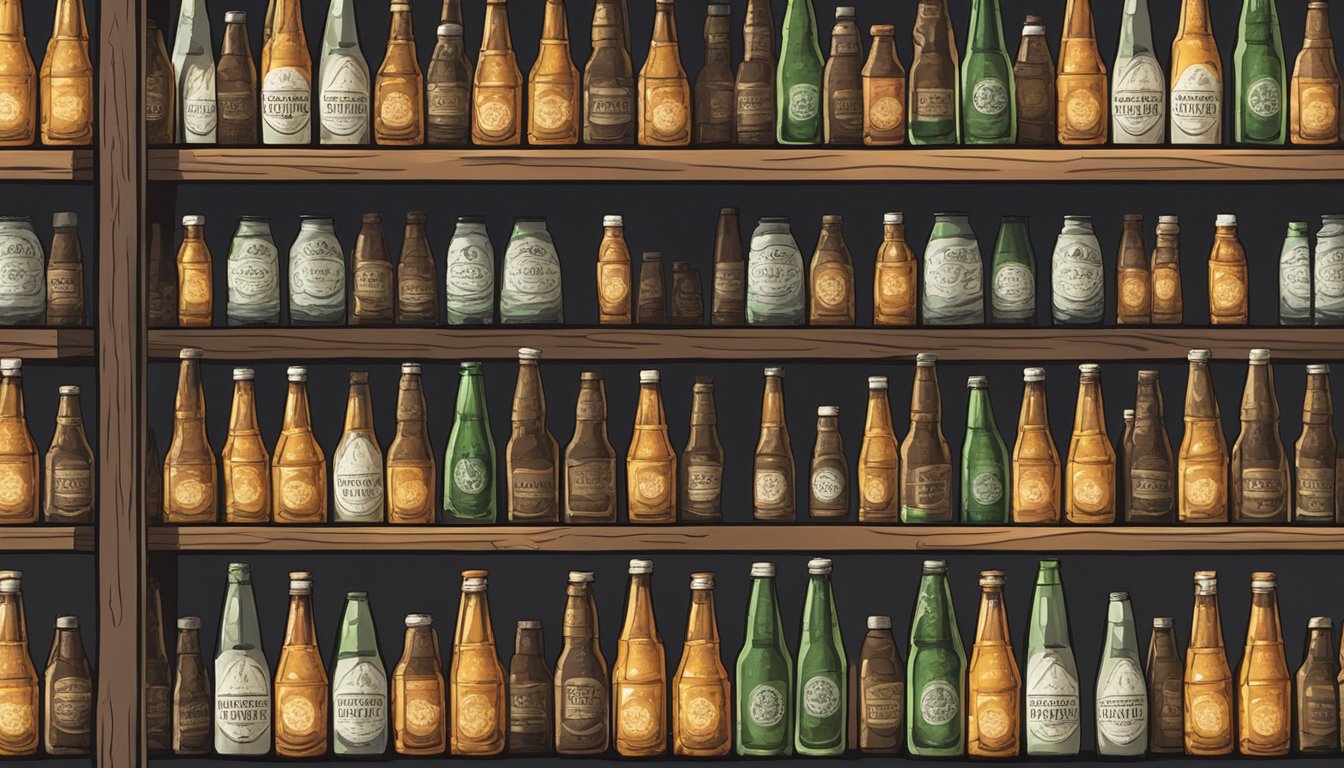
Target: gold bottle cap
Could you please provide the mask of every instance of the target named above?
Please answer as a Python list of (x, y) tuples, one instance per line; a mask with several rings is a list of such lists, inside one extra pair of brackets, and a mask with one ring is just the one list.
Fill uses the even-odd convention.
[(633, 575), (644, 574), (651, 574), (653, 571), (653, 561), (644, 559), (631, 559), (629, 562), (628, 572)]
[(1216, 227), (1229, 227), (1237, 225), (1237, 218), (1235, 214), (1225, 213), (1216, 214)]
[(22, 580), (22, 571), (18, 570), (2, 570), (0, 573), (0, 580), (10, 579), (17, 580)]
[(1109, 602), (1122, 602), (1129, 601), (1130, 597), (1129, 593), (1125, 591), (1109, 592)]
[[(199, 348), (182, 348), (179, 353), (179, 359), (202, 359), (204, 356), (204, 350)], [(5, 361), (0, 361), (0, 366), (4, 365)]]
[(59, 394), (63, 396), (78, 396), (81, 391), (79, 385), (61, 385), (58, 390)]
[(981, 375), (967, 377), (967, 387), (973, 389), (988, 389), (988, 377)]
[(432, 625), (432, 616), (429, 614), (410, 614), (406, 615), (404, 622), (406, 627), (427, 627)]
[(1000, 570), (986, 570), (981, 572), (981, 577), (978, 584), (982, 587), (1000, 587), (1004, 585), (1006, 581), (1004, 572)]
[[(870, 36), (877, 37), (894, 36), (895, 32), (895, 25), (885, 24), (879, 24), (870, 26)], [(894, 222), (883, 222), (886, 223), (902, 223), (899, 221)]]
[(592, 572), (578, 571), (570, 571), (568, 575), (568, 583), (592, 583), (595, 578), (595, 574)]
[(832, 560), (827, 558), (814, 558), (809, 560), (808, 565), (808, 571), (810, 575), (827, 575), (831, 574), (833, 569)]
[(1155, 629), (1169, 629), (1173, 627), (1174, 623), (1172, 617), (1155, 617), (1152, 621), (1152, 627)]
[(55, 621), (55, 628), (62, 629), (70, 630), (79, 629), (80, 623), (78, 616), (67, 615), (57, 617)]
[(1249, 364), (1267, 364), (1271, 358), (1271, 354), (1270, 350), (1261, 348), (1251, 349), (1249, 355)]
[(781, 379), (785, 377), (784, 369), (781, 367), (768, 367), (764, 369), (764, 376), (768, 377), (781, 378)]
[[(903, 212), (888, 212), (883, 214), (883, 224), (904, 224), (904, 216)], [(887, 34), (894, 34), (894, 28), (889, 25), (878, 25), (890, 27), (892, 31)], [(874, 26), (872, 34), (875, 35), (880, 34), (876, 31), (878, 27)]]
[(924, 560), (922, 568), (923, 574), (945, 574), (947, 571), (947, 562), (944, 560)]
[(11, 594), (15, 594), (21, 592), (21, 582), (17, 579), (4, 579), (0, 581), (0, 593)]
[(177, 628), (183, 630), (199, 630), (201, 626), (201, 618), (193, 616), (186, 616), (177, 619)]
[(605, 215), (603, 218), (603, 227), (623, 227), (623, 217), (620, 215)]
[(1081, 375), (1088, 376), (1095, 376), (1099, 374), (1100, 364), (1092, 363), (1083, 363), (1078, 366), (1078, 369)]
[(727, 4), (710, 4), (707, 9), (707, 16), (726, 16), (730, 15), (731, 7)]
[(518, 350), (518, 357), (520, 361), (532, 361), (539, 360), (542, 354), (540, 350), (533, 348), (523, 347)]
[(1326, 364), (1308, 364), (1306, 367), (1307, 374), (1312, 375), (1324, 375), (1329, 373), (1329, 366)]
[(225, 12), (225, 23), (245, 23), (247, 20), (247, 15), (245, 11), (237, 10), (234, 10)]
[(233, 369), (233, 380), (238, 381), (249, 381), (255, 379), (255, 371), (251, 368), (241, 367)]
[(639, 376), (641, 384), (657, 384), (660, 380), (660, 372), (656, 370), (641, 370)]
[(401, 370), (402, 374), (407, 375), (420, 375), (422, 372), (422, 367), (420, 363), (410, 362), (402, 363)]
[(1023, 380), (1027, 382), (1044, 381), (1045, 377), (1045, 368), (1031, 367), (1023, 369)]
[(1208, 362), (1212, 356), (1211, 351), (1207, 349), (1192, 349), (1188, 351), (1187, 358), (1189, 362)]
[(313, 584), (311, 580), (290, 580), (290, 595), (307, 595), (312, 593)]
[(542, 622), (538, 620), (518, 620), (516, 623), (516, 629), (521, 630), (538, 630), (542, 629)]
[(1251, 586), (1252, 592), (1257, 592), (1264, 593), (1274, 591), (1277, 586), (1277, 580), (1275, 572), (1253, 572), (1251, 579)]
[(937, 361), (937, 355), (932, 353), (918, 353), (916, 357), (916, 362), (917, 366), (933, 366)]
[(835, 17), (837, 20), (844, 19), (852, 19), (855, 15), (855, 11), (854, 7), (844, 6), (835, 8)]
[(1330, 617), (1320, 616), (1309, 618), (1308, 627), (1310, 629), (1324, 629), (1328, 630), (1332, 628), (1332, 620)]
[(712, 572), (696, 572), (691, 574), (690, 586), (690, 590), (701, 591), (713, 590), (715, 586), (715, 574)]
[(829, 405), (818, 406), (817, 413), (818, 417), (838, 417), (840, 411), (839, 406)]
[(1135, 409), (1123, 409), (1122, 417), (1126, 421), (1133, 421), (1135, 417)]
[(290, 580), (305, 580), (312, 581), (312, 573), (309, 571), (292, 571), (287, 574)]
[[(822, 216), (822, 221), (823, 225), (831, 224), (838, 225), (843, 224), (843, 216), (836, 214), (827, 214)], [(839, 9), (837, 9), (838, 14)]]
[(868, 379), (868, 386), (870, 390), (887, 390), (889, 385), (887, 376), (870, 376)]
[(599, 372), (585, 371), (580, 373), (580, 381), (603, 381), (603, 375)]
[(1217, 576), (1217, 572), (1214, 570), (1197, 570), (1194, 575), (1195, 580), (1208, 579), (1216, 580)]
[(892, 626), (892, 620), (890, 616), (884, 615), (876, 615), (867, 617), (867, 628), (871, 630), (889, 630)]
[(437, 35), (440, 37), (460, 37), (463, 33), (463, 28), (461, 24), (453, 22), (448, 22), (439, 25), (437, 28)]
[(52, 224), (53, 228), (73, 228), (77, 226), (78, 222), (78, 215), (74, 212), (54, 212), (52, 219)]
[(750, 575), (754, 578), (773, 578), (776, 574), (776, 567), (774, 563), (766, 562), (759, 562), (751, 564)]
[(205, 216), (200, 214), (190, 214), (182, 216), (182, 226), (205, 226)]
[(410, 4), (406, 2), (391, 2), (389, 11), (393, 13), (400, 12), (409, 12), (411, 9)]
[(307, 381), (308, 371), (306, 366), (291, 366), (287, 368), (287, 375), (288, 381), (300, 383)]
[(1175, 215), (1160, 215), (1158, 218), (1158, 223), (1161, 224), (1175, 225), (1179, 224), (1179, 217)]
[(349, 373), (349, 384), (367, 384), (369, 379), (369, 375), (367, 371), (357, 371)]

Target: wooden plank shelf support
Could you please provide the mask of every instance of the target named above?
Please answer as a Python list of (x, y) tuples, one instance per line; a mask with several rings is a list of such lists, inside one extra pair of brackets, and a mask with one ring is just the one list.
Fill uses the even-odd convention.
[(88, 553), (94, 551), (94, 530), (92, 525), (23, 525), (21, 526), (0, 526), (0, 553), (30, 552), (39, 553)]
[(53, 360), (88, 361), (94, 357), (94, 335), (91, 329), (26, 328), (7, 328), (0, 331), (0, 356), (21, 358), (29, 360)]
[(5, 149), (0, 156), (0, 181), (37, 181), (41, 182), (88, 181), (93, 178), (93, 154), (91, 149), (76, 149), (72, 150), (39, 148), (27, 149)]

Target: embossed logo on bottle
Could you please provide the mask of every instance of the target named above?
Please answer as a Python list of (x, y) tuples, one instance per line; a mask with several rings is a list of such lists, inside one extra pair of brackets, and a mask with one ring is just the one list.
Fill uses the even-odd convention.
[(267, 72), (262, 85), (262, 118), (267, 127), (284, 136), (295, 136), (308, 128), (310, 117), (311, 87), (308, 81), (298, 69), (290, 67), (280, 67)]
[(489, 479), (489, 469), (481, 458), (473, 456), (469, 456), (458, 459), (453, 468), (453, 479), (455, 487), (462, 492), (473, 495), (479, 494), (485, 489)]
[(255, 660), (241, 651), (229, 649), (222, 652), (214, 664), (218, 671), (215, 698), (215, 722), (221, 733), (228, 739), (236, 743), (252, 743), (270, 732), (271, 724), (271, 695), (269, 673)]
[(339, 661), (337, 675), (333, 689), (333, 724), (336, 734), (347, 744), (359, 746), (371, 744), (379, 740), (387, 729), (387, 683), (385, 672), (377, 665), (370, 661), (360, 659), (341, 674)]
[(1144, 676), (1136, 663), (1130, 658), (1121, 658), (1116, 662), (1103, 682), (1097, 702), (1097, 727), (1107, 740), (1118, 745), (1130, 744), (1146, 731), (1148, 716), (1148, 704)]
[(1183, 70), (1172, 89), (1171, 96), (1171, 114), (1174, 134), (1182, 138), (1197, 139), (1202, 143), (1212, 143), (1219, 140), (1222, 108), (1222, 82), (1219, 76), (1203, 64), (1195, 64)]
[(783, 472), (778, 470), (757, 470), (755, 478), (755, 500), (761, 504), (774, 504), (783, 500), (786, 492), (786, 480)]
[(984, 78), (975, 83), (972, 92), (972, 104), (976, 111), (987, 116), (996, 116), (1002, 114), (1008, 105), (1008, 91), (1002, 80), (995, 78)]
[(383, 464), (381, 450), (368, 435), (362, 432), (350, 432), (334, 457), (332, 474), (336, 512), (339, 519), (356, 520), (364, 519), (373, 520), (381, 518), (384, 498)]
[(806, 713), (817, 718), (825, 718), (833, 716), (839, 711), (841, 695), (839, 687), (835, 681), (828, 676), (818, 675), (809, 679), (804, 683), (801, 693), (803, 706)]
[(1282, 92), (1278, 78), (1266, 76), (1254, 80), (1246, 90), (1246, 102), (1252, 113), (1261, 118), (1277, 118), (1282, 108)]
[(1153, 54), (1144, 52), (1131, 58), (1116, 78), (1112, 100), (1112, 115), (1115, 123), (1123, 133), (1136, 138), (1154, 138), (1147, 134), (1160, 127), (1164, 112), (1164, 98), (1163, 75), (1159, 64)]
[(351, 56), (338, 55), (329, 57), (321, 71), (320, 94), (320, 126), (327, 133), (342, 137), (354, 137), (358, 140), (367, 139), (370, 94), (368, 69), (362, 62)]
[(1026, 695), (1026, 720), (1029, 733), (1042, 742), (1054, 744), (1063, 742), (1073, 736), (1079, 728), (1079, 687), (1077, 677), (1056, 651), (1046, 651), (1030, 657), (1027, 666)]
[(748, 715), (753, 723), (762, 727), (771, 727), (780, 723), (784, 718), (786, 711), (786, 702), (783, 692), (785, 684), (781, 682), (768, 682), (759, 684), (752, 689), (748, 698)]
[(816, 85), (809, 83), (800, 83), (792, 86), (788, 91), (787, 112), (789, 119), (799, 122), (812, 120), (817, 117), (820, 103), (820, 91)]
[(947, 724), (957, 717), (960, 711), (960, 700), (959, 691), (946, 681), (936, 680), (925, 685), (920, 694), (919, 703), (921, 716), (925, 723), (931, 726), (939, 726)]
[(845, 479), (839, 470), (833, 467), (823, 467), (816, 470), (812, 476), (812, 491), (817, 500), (826, 503), (836, 502), (845, 491)]

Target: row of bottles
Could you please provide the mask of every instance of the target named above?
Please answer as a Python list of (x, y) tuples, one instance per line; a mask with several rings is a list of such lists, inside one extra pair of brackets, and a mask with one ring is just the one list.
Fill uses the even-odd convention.
[[(1084, 524), (1137, 523), (1344, 523), (1342, 454), (1334, 433), (1328, 366), (1308, 365), (1300, 437), (1291, 456), (1279, 437), (1279, 410), (1268, 350), (1252, 349), (1241, 404), (1241, 432), (1228, 450), (1206, 349), (1190, 351), (1183, 435), (1178, 451), (1169, 443), (1157, 371), (1138, 371), (1134, 410), (1125, 412), (1125, 432), (1117, 442), (1107, 434), (1098, 364), (1081, 364), (1073, 428), (1063, 461), (1049, 430), (1044, 368), (1027, 368), (1016, 442), (1011, 454), (998, 429), (985, 376), (970, 376), (967, 425), (960, 461), (960, 504), (953, 493), (953, 456), (942, 429), (942, 407), (933, 354), (919, 354), (916, 363), (908, 432), (902, 441), (893, 430), (887, 376), (869, 376), (866, 420), (858, 464), (851, 472), (838, 425), (839, 406), (819, 406), (815, 444), (807, 470), (806, 515), (817, 522), (849, 520), (856, 505), (861, 523), (950, 523), (957, 508), (964, 523)], [(510, 435), (501, 467), (489, 426), (482, 364), (461, 363), (455, 418), (444, 455), (442, 507), (436, 505), (436, 475), (419, 363), (403, 364), (398, 396), (396, 436), (384, 455), (373, 421), (368, 373), (351, 373), (344, 429), (330, 461), (312, 431), (304, 367), (291, 367), (283, 426), (273, 452), (268, 453), (257, 421), (253, 370), (237, 369), (228, 438), (218, 461), (206, 434), (199, 348), (182, 350), (172, 443), (163, 462), (162, 521), (168, 523), (495, 522), (499, 470), (504, 472), (506, 518), (512, 522), (616, 523), (619, 497), (618, 455), (608, 439), (605, 382), (600, 372), (582, 372), (574, 433), (563, 454), (548, 425), (537, 349), (520, 349)], [(713, 379), (698, 376), (693, 387), (690, 437), (680, 456), (670, 441), (658, 370), (641, 371), (634, 430), (625, 463), (627, 512), (630, 523), (718, 522), (723, 519), (724, 450), (719, 438)], [(760, 521), (793, 521), (803, 505), (795, 497), (795, 461), (785, 417), (783, 368), (767, 368), (751, 485), (753, 516)]]
[[(379, 214), (366, 213), (348, 260), (329, 217), (305, 216), (288, 254), (288, 317), (295, 325), (435, 325), (444, 316), (449, 325), (564, 323), (561, 259), (543, 218), (516, 219), (496, 281), (495, 251), (482, 216), (459, 216), (447, 250), (442, 295), (423, 211), (407, 215), (400, 257), (394, 266)], [(716, 221), (708, 314), (700, 272), (686, 261), (672, 261), (670, 290), (661, 252), (643, 252), (636, 275), (622, 215), (604, 215), (596, 267), (599, 324), (703, 325), (707, 313), (713, 325), (855, 325), (855, 268), (840, 215), (823, 215), (818, 242), (808, 265), (785, 217), (761, 217), (744, 255), (737, 208), (724, 208)], [(1036, 262), (1027, 216), (1004, 216), (987, 271), (967, 213), (938, 213), (920, 264), (907, 240), (903, 213), (883, 216), (883, 239), (874, 258), (873, 325), (1033, 325), (1036, 321)], [(1113, 280), (1117, 325), (1181, 324), (1184, 319), (1178, 218), (1159, 216), (1154, 249), (1148, 251), (1141, 214), (1125, 213)], [(1290, 222), (1279, 265), (1281, 324), (1344, 325), (1344, 215), (1325, 215), (1312, 249), (1306, 222)], [(1102, 250), (1090, 216), (1065, 216), (1050, 258), (1050, 315), (1055, 325), (1097, 325), (1103, 323), (1108, 280)], [(281, 317), (281, 260), (266, 218), (245, 216), (240, 219), (227, 256), (227, 322), (230, 326), (279, 324)], [(214, 261), (204, 238), (205, 217), (187, 214), (176, 262), (176, 313), (172, 313), (160, 278), (155, 323), (207, 328), (214, 321)], [(1209, 322), (1213, 325), (1246, 325), (1249, 317), (1250, 273), (1235, 214), (1218, 214), (1208, 261)]]
[(0, 359), (0, 524), (22, 524), (42, 522), (57, 524), (89, 524), (94, 522), (96, 461), (84, 429), (79, 385), (60, 386), (55, 428), (50, 446), (43, 457), (28, 428), (23, 395), (22, 360), (15, 358)]
[(0, 147), (29, 146), (34, 144), (40, 131), (41, 144), (49, 146), (86, 146), (93, 144), (94, 106), (94, 80), (83, 0), (58, 0), (54, 3), (55, 20), (40, 68), (35, 68), (26, 36), (21, 0), (3, 0), (0, 4), (0, 117)]
[[(75, 212), (56, 212), (52, 217), (53, 231), (49, 254), (44, 254), (44, 249), (30, 216), (0, 216), (0, 308), (0, 326), (85, 326), (85, 280), (81, 246), (78, 234), (78, 218)], [(2, 81), (0, 81), (0, 101), (4, 98)], [(0, 110), (0, 125), (3, 125), (3, 110)], [(0, 18), (4, 10), (0, 5)], [(4, 42), (0, 37), (0, 50)]]
[[(348, 592), (330, 675), (316, 638), (311, 572), (290, 572), (290, 611), (274, 678), (264, 651), (248, 564), (230, 564), (212, 685), (199, 640), (200, 618), (179, 618), (176, 686), (165, 652), (157, 583), (151, 582), (146, 668), (147, 699), (164, 705), (150, 710), (149, 749), (186, 754), (266, 755), (290, 758), (386, 754), (390, 740), (395, 754), (471, 756), (548, 753), (634, 757), (679, 756), (837, 756), (849, 750), (923, 757), (1079, 756), (1084, 707), (1059, 560), (1041, 560), (1035, 583), (1024, 668), (1018, 665), (1006, 608), (1004, 571), (982, 570), (979, 618), (969, 659), (957, 624), (945, 560), (924, 561), (903, 663), (889, 615), (870, 616), (858, 658), (847, 658), (833, 591), (831, 559), (809, 560), (809, 578), (796, 654), (786, 644), (772, 562), (753, 563), (744, 641), (732, 672), (725, 666), (716, 617), (714, 572), (694, 572), (682, 656), (671, 679), (652, 600), (652, 560), (631, 559), (623, 626), (612, 666), (601, 652), (594, 572), (569, 572), (560, 654), (553, 667), (546, 658), (540, 620), (517, 621), (515, 649), (506, 673), (495, 642), (484, 570), (462, 571), (460, 607), (446, 676), (431, 615), (408, 614), (402, 656), (387, 679), (367, 592)], [(1100, 756), (1121, 757), (1183, 753), (1195, 756), (1333, 754), (1340, 750), (1340, 676), (1329, 617), (1311, 618), (1303, 661), (1294, 677), (1287, 667), (1274, 572), (1254, 572), (1245, 652), (1234, 679), (1224, 645), (1215, 571), (1197, 571), (1191, 639), (1183, 660), (1170, 617), (1155, 617), (1145, 666), (1129, 593), (1111, 592), (1092, 709)]]

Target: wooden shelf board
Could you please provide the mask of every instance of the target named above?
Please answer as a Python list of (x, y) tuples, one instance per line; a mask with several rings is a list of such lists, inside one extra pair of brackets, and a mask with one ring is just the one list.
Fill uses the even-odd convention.
[(0, 181), (87, 181), (93, 178), (93, 155), (91, 149), (55, 149), (34, 148), (30, 149), (0, 149)]
[(38, 328), (9, 328), (0, 328), (0, 355), (35, 360), (75, 360), (92, 359), (94, 350), (94, 335), (92, 329)]
[(149, 529), (149, 548), (156, 551), (197, 552), (389, 551), (710, 552), (815, 552), (956, 551), (1101, 552), (1271, 551), (1344, 552), (1344, 527), (1283, 526), (1275, 527), (1237, 526), (1053, 526), (1049, 527), (771, 524), (643, 526), (635, 525), (567, 526), (519, 526), (504, 524), (481, 526), (225, 526), (156, 526)]
[(783, 181), (1137, 181), (1320, 181), (1344, 179), (1344, 153), (1337, 149), (1266, 149), (970, 148), (833, 149), (824, 147), (745, 149), (576, 149), (382, 148), (170, 148), (149, 150), (149, 179), (156, 181), (477, 181), (628, 181), (778, 182)]
[(63, 526), (59, 525), (14, 525), (0, 527), (0, 553), (13, 552), (78, 552), (85, 553), (94, 551), (94, 531), (92, 525)]

